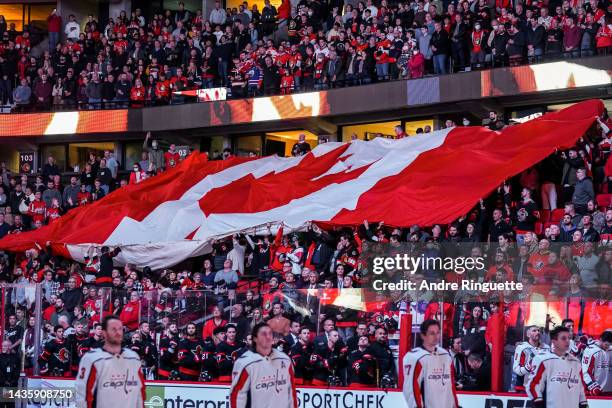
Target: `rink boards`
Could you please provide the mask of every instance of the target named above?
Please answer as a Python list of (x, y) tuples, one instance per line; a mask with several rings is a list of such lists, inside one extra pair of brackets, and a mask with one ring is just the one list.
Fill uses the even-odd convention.
[[(229, 386), (204, 383), (183, 383), (152, 381), (147, 381), (147, 399), (145, 403), (145, 408), (229, 408)], [(299, 408), (401, 408), (407, 406), (401, 393), (397, 391), (365, 390), (359, 390), (348, 388), (341, 388), (299, 387), (297, 391), (299, 403)], [(525, 396), (507, 393), (496, 394), (488, 393), (459, 393), (459, 403), (464, 408), (528, 408), (532, 405)], [(28, 383), (28, 389), (55, 390), (61, 389), (68, 390), (74, 390), (74, 380), (70, 380), (43, 378), (29, 378)], [(42, 408), (75, 407), (74, 400), (64, 400), (58, 398), (39, 401), (29, 400), (27, 408)], [(589, 399), (589, 408), (609, 408), (612, 401), (612, 397)]]

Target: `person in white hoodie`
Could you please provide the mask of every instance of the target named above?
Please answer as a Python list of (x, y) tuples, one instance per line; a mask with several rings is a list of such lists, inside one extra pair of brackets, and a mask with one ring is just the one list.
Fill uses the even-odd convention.
[(76, 23), (76, 18), (73, 14), (69, 15), (69, 22), (67, 22), (64, 28), (64, 35), (65, 33), (67, 39), (70, 39), (75, 41), (79, 40), (79, 36), (81, 32), (79, 23), (77, 21)]

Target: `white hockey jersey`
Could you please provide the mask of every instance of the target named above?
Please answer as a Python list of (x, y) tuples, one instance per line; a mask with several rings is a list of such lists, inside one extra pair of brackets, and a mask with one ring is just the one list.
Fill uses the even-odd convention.
[(516, 376), (515, 388), (522, 391), (529, 375), (533, 369), (533, 365), (532, 363), (535, 356), (543, 352), (550, 352), (550, 346), (544, 343), (540, 343), (537, 347), (532, 345), (528, 342), (521, 342), (516, 347), (513, 362), (513, 371)]
[(131, 408), (144, 407), (145, 395), (145, 382), (141, 367), (141, 361), (138, 355), (134, 351), (123, 348), (120, 354), (112, 354), (100, 348), (96, 348), (83, 355), (80, 362), (75, 385), (76, 389), (76, 408), (116, 408), (118, 403), (122, 406)]
[(249, 350), (236, 360), (233, 368), (230, 395), (230, 408), (297, 408), (297, 399), (292, 361), (285, 353), (273, 349), (271, 354), (265, 357), (258, 353)]
[(404, 375), (403, 393), (409, 408), (459, 408), (455, 387), (454, 369), (451, 356), (447, 350), (437, 347), (432, 353), (418, 346), (404, 356), (402, 367)]
[(580, 403), (586, 403), (586, 398), (584, 384), (582, 377), (580, 361), (574, 356), (567, 352), (562, 358), (550, 352), (537, 354), (533, 361), (534, 368), (533, 373), (528, 379), (525, 387), (528, 395), (533, 401), (544, 400), (547, 408), (577, 408)]
[(603, 350), (597, 343), (591, 342), (585, 349), (583, 352), (582, 361), (582, 372), (585, 384), (588, 391), (592, 391), (597, 388), (601, 391), (606, 392), (612, 392), (612, 373), (610, 373), (610, 356), (611, 352), (607, 350)]

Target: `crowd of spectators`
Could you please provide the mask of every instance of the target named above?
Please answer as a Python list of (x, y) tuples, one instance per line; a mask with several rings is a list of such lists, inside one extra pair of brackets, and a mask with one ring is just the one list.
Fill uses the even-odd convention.
[(267, 1), (261, 11), (245, 2), (237, 9), (224, 9), (218, 2), (208, 16), (188, 10), (180, 3), (178, 10), (144, 17), (139, 8), (99, 22), (93, 14), (80, 22), (71, 14), (66, 22), (54, 11), (48, 18), (48, 51), (33, 50), (28, 29), (18, 32), (0, 23), (0, 103), (13, 105), (19, 109), (86, 109), (183, 103), (189, 98), (174, 92), (215, 87), (229, 87), (233, 97), (279, 94), (338, 87), (490, 67), (608, 54), (612, 45), (609, 2), (596, 0), (507, 1), (372, 1), (351, 4), (337, 1), (302, 0), (296, 3), (285, 0), (278, 10)]
[[(579, 311), (574, 317), (576, 344), (588, 343), (578, 335), (600, 336), (610, 321), (610, 286), (612, 282), (612, 206), (601, 207), (595, 197), (608, 191), (609, 178), (604, 169), (612, 144), (608, 138), (611, 120), (605, 115), (574, 147), (556, 153), (504, 183), (454, 223), (429, 227), (394, 228), (367, 222), (358, 227), (327, 231), (314, 225), (306, 232), (287, 235), (280, 230), (259, 236), (240, 234), (213, 243), (213, 253), (168, 270), (137, 269), (129, 264), (117, 269), (112, 263), (121, 248), (92, 248), (85, 264), (73, 263), (41, 245), (20, 254), (0, 254), (0, 282), (22, 284), (37, 283), (42, 286), (42, 316), (35, 316), (31, 293), (23, 288), (7, 289), (4, 337), (13, 352), (25, 355), (25, 367), (30, 373), (36, 361), (46, 375), (72, 376), (80, 355), (101, 343), (99, 319), (106, 313), (118, 314), (126, 327), (125, 344), (141, 354), (148, 378), (228, 381), (233, 360), (250, 344), (249, 327), (266, 320), (275, 332), (277, 346), (290, 353), (295, 363), (298, 381), (317, 385), (392, 386), (398, 381), (393, 349), (398, 343), (398, 314), (405, 309), (424, 319), (434, 318), (443, 321), (443, 340), (455, 360), (459, 386), (466, 390), (484, 390), (489, 386), (493, 324), (505, 315), (506, 341), (511, 348), (524, 338), (526, 302), (558, 296), (576, 304)], [(488, 262), (469, 276), (480, 282), (521, 281), (525, 286), (520, 303), (511, 302), (501, 305), (493, 300), (443, 301), (436, 298), (407, 299), (400, 293), (382, 291), (369, 301), (367, 312), (324, 301), (329, 294), (368, 288), (368, 268), (360, 254), (388, 243), (390, 247), (422, 243), (416, 256), (458, 252), (467, 246), (470, 257), (483, 256)], [(0, 194), (0, 238), (42, 226), (77, 206), (87, 205), (129, 182), (117, 174), (118, 162), (109, 151), (101, 159), (92, 154), (81, 176), (62, 184), (59, 170), (51, 157), (36, 180), (14, 175), (1, 165)], [(133, 183), (179, 164), (181, 157), (173, 144), (164, 152), (148, 134), (143, 145), (143, 158), (130, 177)], [(413, 279), (433, 281), (451, 278), (434, 269), (419, 271)], [(495, 129), (509, 125), (492, 112), (482, 125)], [(311, 148), (301, 137), (292, 150), (295, 155), (306, 154)], [(43, 323), (39, 347), (35, 344), (34, 329), (38, 320)], [(402, 128), (395, 133), (405, 136)]]

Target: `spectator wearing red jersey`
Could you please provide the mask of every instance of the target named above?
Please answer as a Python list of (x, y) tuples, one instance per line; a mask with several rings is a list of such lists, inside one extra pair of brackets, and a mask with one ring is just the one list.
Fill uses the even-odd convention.
[(187, 78), (183, 74), (183, 70), (180, 68), (176, 68), (176, 74), (170, 79), (171, 99), (173, 104), (184, 103), (184, 96), (175, 94), (175, 92), (180, 92), (184, 91), (188, 89), (188, 82)]
[(132, 107), (143, 107), (144, 105), (146, 90), (140, 78), (136, 78), (133, 86), (130, 92), (130, 99), (132, 103)]
[(119, 317), (128, 331), (132, 331), (137, 329), (139, 324), (140, 310), (140, 298), (138, 292), (134, 290), (130, 294), (130, 299), (128, 303), (124, 306)]
[(155, 97), (157, 104), (167, 104), (170, 99), (170, 84), (163, 72), (159, 72), (159, 80), (155, 84)]
[(47, 223), (50, 224), (58, 220), (59, 218), (62, 214), (62, 209), (58, 199), (56, 198), (52, 198), (52, 203), (51, 207), (47, 209)]
[(33, 223), (40, 222), (44, 222), (47, 216), (46, 209), (46, 204), (41, 198), (42, 194), (40, 191), (36, 191), (35, 195), (35, 199), (31, 202), (28, 208), (28, 215), (30, 216)]
[(486, 40), (485, 33), (480, 22), (476, 22), (474, 25), (474, 29), (470, 35), (470, 42), (471, 46), (470, 57), (470, 64), (473, 69), (481, 68), (485, 61), (486, 54), (484, 50), (484, 45)]
[(168, 151), (164, 153), (164, 157), (165, 169), (168, 170), (177, 166), (180, 161), (180, 156), (178, 152), (177, 150), (176, 152), (176, 145), (174, 144), (170, 144), (169, 149)]
[(600, 17), (598, 21), (599, 27), (596, 34), (595, 39), (596, 47), (598, 55), (604, 55), (609, 54), (612, 48), (612, 25), (606, 18), (605, 14)]
[(87, 191), (87, 187), (85, 184), (81, 184), (80, 189), (80, 190), (77, 194), (77, 205), (79, 206), (83, 206), (93, 202), (91, 192)]

